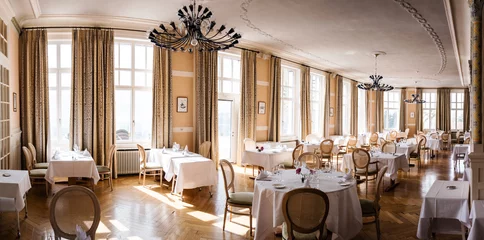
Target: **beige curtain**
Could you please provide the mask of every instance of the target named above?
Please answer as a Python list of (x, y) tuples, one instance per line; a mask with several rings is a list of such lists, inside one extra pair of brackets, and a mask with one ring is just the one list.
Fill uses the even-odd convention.
[(375, 113), (376, 118), (375, 125), (376, 131), (381, 133), (384, 129), (384, 92), (382, 91), (375, 91), (375, 102), (376, 106)]
[(256, 139), (256, 131), (257, 103), (256, 98), (257, 94), (256, 92), (257, 88), (256, 69), (256, 52), (244, 50), (243, 49), (241, 57), (241, 89), (240, 100), (239, 123), (238, 146), (237, 163), (240, 163), (243, 150), (245, 149), (244, 144), (244, 139), (249, 138), (255, 141)]
[[(71, 107), (70, 146), (76, 144), (82, 149), (87, 148), (97, 163), (97, 164), (104, 165), (109, 156), (106, 156), (111, 145), (115, 143), (114, 100), (114, 38), (113, 31), (108, 29), (74, 29), (72, 32), (72, 74)], [(114, 162), (113, 168), (114, 174), (116, 178), (116, 162)]]
[(440, 130), (447, 131), (451, 130), (450, 101), (450, 89), (438, 89), (437, 92), (437, 106), (436, 113), (437, 117), (436, 122), (436, 128)]
[(406, 98), (406, 90), (404, 87), (402, 90), (401, 88), (401, 92), (400, 109), (400, 116), (399, 125), (400, 131), (405, 131), (406, 127), (406, 104), (404, 101)]
[[(36, 159), (40, 162), (46, 162), (49, 155), (49, 103), (48, 82), (47, 49), (47, 33), (45, 29), (39, 30), (25, 30), (20, 36), (20, 115), (22, 131), (22, 145), (26, 147), (28, 143), (32, 143), (36, 148), (37, 152)], [(22, 169), (26, 169), (25, 161), (22, 161)]]
[[(416, 129), (418, 131), (423, 131), (423, 104), (416, 104), (416, 113), (415, 113)], [(417, 93), (420, 97), (421, 98), (423, 97), (423, 93), (422, 89), (417, 88)]]
[(464, 126), (464, 131), (469, 131), (470, 129), (470, 99), (469, 88), (465, 88), (467, 89), (464, 89)]
[(350, 131), (352, 135), (357, 136), (358, 134), (358, 89), (357, 84), (359, 83), (355, 81), (351, 81), (351, 118)]
[(217, 52), (200, 52), (196, 51), (196, 82), (195, 86), (196, 92), (196, 97), (195, 101), (196, 105), (196, 121), (195, 144), (195, 151), (199, 152), (199, 147), (203, 142), (208, 141), (212, 142), (211, 153), (210, 151), (211, 158), (216, 164), (218, 167), (218, 91)]
[(330, 80), (335, 81), (336, 102), (335, 111), (334, 109), (335, 127), (335, 135), (341, 135), (343, 134), (342, 127), (342, 104), (343, 84), (342, 77), (334, 73), (333, 72), (330, 76)]
[(310, 92), (310, 68), (306, 66), (302, 66), (301, 87), (301, 93), (300, 91), (301, 97), (301, 139), (305, 139), (305, 138), (308, 134), (312, 133), (311, 119)]
[(371, 118), (374, 113), (375, 110), (372, 104), (373, 96), (373, 91), (366, 91), (366, 106), (367, 110), (366, 111), (367, 129), (368, 132), (373, 132), (372, 129), (372, 123)]
[(324, 109), (324, 130), (323, 135), (325, 138), (329, 138), (329, 132), (330, 118), (329, 114), (330, 104), (330, 77), (329, 79), (330, 74), (326, 72), (323, 74), (325, 81)]
[(155, 46), (153, 48), (153, 105), (152, 128), (152, 140), (151, 147), (153, 148), (172, 147), (173, 130), (172, 123), (173, 109), (172, 84), (171, 51)]
[(280, 118), (281, 100), (280, 102), (281, 94), (281, 59), (275, 56), (271, 56), (270, 65), (270, 92), (268, 108), (269, 117), (268, 136), (268, 141), (279, 142), (280, 138)]

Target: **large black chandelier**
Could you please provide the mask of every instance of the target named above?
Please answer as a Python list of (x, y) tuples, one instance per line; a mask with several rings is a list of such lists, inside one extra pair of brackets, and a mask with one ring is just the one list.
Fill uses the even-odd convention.
[(172, 21), (166, 28), (162, 23), (159, 27), (159, 29), (153, 29), (150, 33), (148, 38), (155, 44), (160, 47), (174, 51), (194, 52), (194, 50), (203, 51), (216, 51), (229, 49), (239, 43), (238, 39), (240, 39), (241, 35), (235, 32), (234, 28), (227, 29), (225, 25), (221, 25), (218, 29), (215, 29), (216, 23), (217, 22), (210, 20), (212, 13), (206, 6), (205, 8), (201, 5), (197, 5), (195, 0), (193, 0), (193, 3), (178, 10), (178, 14), (180, 22), (178, 26)]
[(426, 102), (425, 100), (421, 99), (420, 98), (419, 94), (417, 92), (417, 86), (416, 88), (417, 81), (415, 81), (415, 93), (411, 95), (413, 97), (410, 99), (405, 99), (404, 102), (407, 103), (422, 104)]
[(394, 89), (394, 87), (386, 84), (382, 84), (381, 82), (382, 76), (377, 74), (377, 57), (380, 55), (385, 55), (385, 53), (383, 52), (376, 52), (375, 54), (374, 52), (375, 60), (375, 73), (374, 75), (370, 75), (369, 78), (373, 81), (370, 83), (358, 83), (357, 87), (364, 90), (379, 91), (389, 91)]

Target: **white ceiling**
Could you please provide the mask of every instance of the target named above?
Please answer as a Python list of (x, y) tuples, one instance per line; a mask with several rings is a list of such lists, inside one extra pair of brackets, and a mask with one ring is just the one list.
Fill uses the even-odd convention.
[[(379, 58), (379, 74), (384, 75), (383, 82), (392, 84), (398, 87), (413, 87), (416, 80), (421, 87), (460, 87), (469, 83), (469, 71), (467, 61), (469, 57), (470, 25), (469, 12), (466, 1), (453, 1), (451, 5), (449, 0), (256, 0), (207, 0), (196, 2), (209, 7), (214, 14), (217, 23), (236, 28), (243, 36), (241, 45), (258, 49), (327, 70), (339, 73), (346, 77), (361, 81), (367, 81), (368, 75), (373, 74), (373, 51), (383, 51), (388, 54)], [(189, 4), (189, 0), (10, 0), (19, 24), (24, 27), (35, 26), (92, 26), (121, 27), (148, 30), (162, 22), (177, 21), (177, 9)], [(420, 21), (426, 21), (433, 30), (436, 39), (440, 39), (442, 51), (437, 47), (435, 40), (409, 11), (420, 13)]]

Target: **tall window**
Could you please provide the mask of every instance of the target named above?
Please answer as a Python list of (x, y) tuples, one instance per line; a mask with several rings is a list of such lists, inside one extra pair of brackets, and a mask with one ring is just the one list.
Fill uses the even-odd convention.
[(426, 129), (436, 129), (436, 104), (437, 96), (436, 92), (431, 90), (426, 90), (428, 91), (423, 91), (423, 97), (422, 99), (426, 101), (423, 105), (423, 120), (422, 118), (423, 124), (423, 128)]
[[(311, 133), (319, 136), (323, 136), (324, 113), (325, 83), (326, 79), (322, 75), (315, 73), (311, 73), (310, 88), (310, 93), (311, 123)], [(301, 136), (304, 137), (306, 136)]]
[(299, 96), (298, 91), (300, 76), (300, 70), (298, 69), (286, 66), (282, 66), (281, 103), (281, 137), (286, 138), (296, 138), (299, 132), (299, 123), (298, 118), (300, 110), (299, 105)]
[(454, 130), (464, 130), (464, 92), (460, 91), (454, 91), (456, 92), (451, 92), (451, 129)]
[(48, 45), (48, 63), (49, 73), (48, 77), (49, 87), (50, 138), (51, 149), (69, 149), (70, 117), (71, 93), (71, 44), (71, 40), (67, 41), (49, 40)]
[(358, 131), (359, 133), (363, 133), (367, 132), (367, 124), (366, 111), (367, 113), (366, 104), (366, 97), (367, 93), (366, 91), (362, 89), (358, 89)]
[(351, 108), (350, 104), (351, 100), (351, 85), (349, 81), (344, 81), (343, 84), (343, 88), (342, 109), (342, 127), (343, 135), (347, 135), (350, 134), (350, 126)]
[(218, 59), (218, 93), (231, 93), (240, 94), (240, 85), (241, 71), (240, 56), (226, 53), (220, 53)]
[(115, 108), (116, 130), (116, 142), (120, 144), (125, 143), (129, 145), (136, 143), (142, 144), (147, 147), (151, 145), (152, 123), (152, 83), (153, 51), (152, 44), (145, 42), (115, 40)]
[(395, 91), (390, 91), (384, 92), (384, 128), (388, 130), (399, 130), (399, 126), (400, 102), (400, 91), (398, 90), (393, 90)]

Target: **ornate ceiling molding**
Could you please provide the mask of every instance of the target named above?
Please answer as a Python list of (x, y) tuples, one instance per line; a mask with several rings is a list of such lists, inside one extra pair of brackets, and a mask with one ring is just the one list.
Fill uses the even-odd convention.
[(415, 20), (421, 24), (421, 25), (428, 33), (433, 40), (440, 54), (441, 60), (441, 65), (439, 70), (435, 75), (441, 74), (445, 69), (446, 68), (447, 60), (445, 49), (441, 40), (439, 36), (435, 31), (433, 27), (428, 22), (411, 4), (404, 0), (395, 0), (393, 1), (397, 3), (409, 13), (410, 13)]

